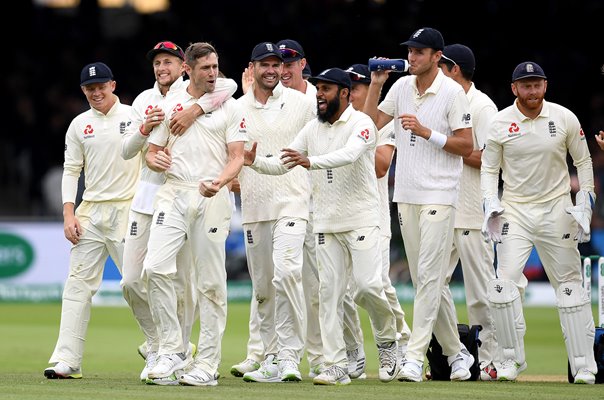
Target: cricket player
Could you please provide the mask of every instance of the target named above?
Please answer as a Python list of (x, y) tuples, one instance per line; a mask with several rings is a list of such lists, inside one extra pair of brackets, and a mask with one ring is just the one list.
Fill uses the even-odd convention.
[[(396, 147), (393, 121), (379, 130), (376, 148), (375, 165), (376, 175), (378, 179), (378, 185), (380, 205), (380, 244), (382, 255), (381, 277), (387, 299), (395, 316), (398, 342), (398, 357), (400, 363), (404, 357), (411, 331), (405, 319), (405, 314), (400, 304), (396, 291), (390, 279), (390, 258), (391, 226), (389, 184), (389, 171)], [(353, 64), (346, 71), (350, 76), (352, 84), (350, 99), (352, 106), (357, 110), (362, 111), (364, 106), (371, 81), (371, 72), (366, 64)], [(351, 369), (356, 367), (358, 370), (358, 363), (349, 354), (349, 375), (353, 376)]]
[[(220, 361), (222, 336), (225, 328), (227, 303), (225, 257), (225, 242), (229, 232), (232, 206), (227, 184), (237, 176), (243, 164), (243, 146), (246, 139), (245, 123), (241, 109), (234, 99), (229, 99), (214, 111), (197, 118), (192, 126), (179, 136), (171, 136), (167, 119), (154, 128), (149, 139), (149, 147), (146, 157), (147, 164), (153, 171), (166, 171), (166, 181), (158, 190), (146, 257), (143, 265), (152, 317), (160, 333), (157, 364), (147, 373), (150, 379), (166, 378), (190, 363), (177, 315), (177, 300), (174, 281), (179, 266), (175, 258), (186, 240), (190, 240), (193, 263), (193, 282), (197, 297), (201, 330), (195, 363), (178, 379), (181, 384), (199, 386), (217, 386), (216, 374)], [(191, 79), (185, 89), (170, 93), (162, 109), (174, 111), (190, 106), (207, 93), (214, 91), (218, 74), (218, 56), (214, 47), (207, 43), (198, 42), (190, 45), (185, 52), (184, 69)]]
[(441, 345), (451, 367), (451, 380), (468, 380), (471, 376), (469, 369), (475, 360), (459, 339), (456, 319), (450, 319), (440, 308), (453, 239), (454, 219), (462, 167), (462, 158), (472, 152), (471, 119), (468, 100), (461, 86), (443, 74), (438, 65), (444, 46), (444, 40), (438, 30), (427, 27), (416, 30), (403, 45), (407, 45), (410, 75), (401, 77), (393, 84), (383, 101), (377, 106), (382, 87), (389, 74), (383, 71), (374, 71), (364, 109), (373, 119), (380, 130), (396, 117), (394, 125), (397, 153), (393, 201), (397, 203), (400, 226), (415, 292), (413, 326), (399, 380), (417, 382), (422, 380), (423, 363), (433, 332)]
[[(62, 193), (65, 237), (73, 244), (70, 257), (70, 271), (63, 292), (61, 321), (58, 340), (49, 361), (54, 365), (44, 370), (44, 374), (48, 379), (65, 378), (82, 378), (81, 366), (84, 350), (84, 344), (90, 315), (92, 298), (101, 285), (104, 267), (107, 257), (111, 257), (120, 270), (122, 265), (123, 241), (126, 231), (128, 212), (138, 179), (141, 159), (138, 155), (129, 160), (122, 160), (118, 151), (129, 120), (130, 106), (122, 104), (114, 93), (116, 85), (111, 69), (101, 61), (84, 66), (80, 74), (81, 88), (91, 108), (74, 118), (67, 131), (65, 141), (65, 157), (62, 184)], [(81, 202), (76, 209), (75, 204), (79, 177), (83, 170), (85, 177), (85, 188)]]
[(453, 242), (442, 307), (448, 307), (444, 311), (449, 310), (452, 314), (450, 318), (457, 318), (448, 283), (459, 261), (461, 260), (468, 315), (470, 325), (481, 325), (480, 338), (482, 343), (479, 348), (480, 380), (496, 380), (497, 372), (494, 363), (497, 352), (497, 343), (494, 332), (494, 324), (486, 293), (488, 282), (495, 278), (493, 245), (484, 241), (480, 231), (483, 214), (480, 187), (480, 170), (482, 150), (485, 145), (490, 120), (497, 112), (497, 107), (489, 97), (478, 89), (472, 81), (475, 68), (475, 58), (471, 49), (461, 44), (446, 45), (439, 63), (444, 74), (462, 85), (468, 97), (472, 117), (473, 151), (469, 157), (465, 157), (461, 178), (459, 198), (455, 216), (455, 228)]
[[(522, 301), (527, 283), (523, 269), (534, 245), (556, 294), (558, 310), (572, 375), (576, 384), (594, 384), (597, 370), (593, 349), (595, 329), (590, 299), (582, 285), (581, 262), (578, 243), (589, 242), (591, 217), (595, 199), (592, 161), (584, 133), (575, 114), (564, 107), (544, 100), (548, 82), (543, 70), (537, 63), (527, 61), (519, 64), (512, 74), (511, 90), (516, 97), (515, 103), (496, 114), (492, 120), (486, 147), (482, 154), (481, 181), (485, 214), (482, 229), (484, 236), (497, 244), (497, 278), (489, 283), (487, 292), (493, 315), (502, 363), (496, 372), (499, 380), (513, 381), (527, 366), (524, 348), (525, 321), (523, 316)], [(573, 204), (570, 193), (571, 189), (567, 158), (569, 153), (576, 168), (580, 188)], [(499, 175), (501, 169), (504, 191), (499, 201)]]
[[(394, 316), (386, 299), (380, 277), (381, 255), (379, 244), (377, 181), (374, 162), (376, 135), (375, 126), (366, 115), (352, 108), (348, 101), (351, 84), (347, 73), (337, 68), (330, 68), (310, 80), (317, 88), (318, 117), (308, 122), (279, 158), (256, 156), (256, 143), (246, 152), (245, 163), (258, 171), (274, 175), (283, 174), (300, 165), (312, 171), (312, 193), (315, 204), (314, 222), (319, 280), (320, 324), (326, 369), (313, 379), (314, 384), (324, 385), (349, 384), (348, 363), (342, 329), (342, 300), (351, 278), (356, 288), (355, 301), (367, 310), (372, 321), (380, 361), (379, 376), (382, 381), (392, 381), (398, 372), (396, 334)], [(345, 208), (332, 206), (345, 203)]]
[[(258, 370), (245, 373), (242, 379), (251, 382), (301, 381), (301, 376), (298, 365), (304, 349), (306, 330), (306, 309), (302, 283), (303, 249), (309, 210), (310, 184), (307, 170), (301, 167), (289, 174), (281, 176), (263, 175), (249, 168), (243, 169), (239, 175), (243, 229), (246, 236), (246, 251), (248, 266), (252, 280), (259, 321), (259, 331), (262, 339), (265, 357)], [(253, 48), (248, 69), (253, 73), (254, 82), (246, 94), (238, 100), (243, 109), (249, 139), (261, 143), (259, 151), (266, 156), (277, 155), (281, 149), (291, 142), (302, 127), (314, 117), (315, 103), (297, 90), (284, 87), (280, 82), (283, 65), (283, 58), (276, 45), (270, 42), (261, 42)]]
[[(139, 351), (145, 358), (146, 364), (140, 376), (141, 381), (147, 381), (149, 371), (157, 363), (158, 333), (152, 318), (144, 282), (141, 277), (154, 207), (153, 203), (158, 190), (165, 180), (165, 172), (154, 172), (142, 162), (140, 178), (131, 206), (124, 248), (124, 258), (121, 283), (124, 297), (129, 305), (146, 339), (144, 347)], [(160, 41), (145, 55), (152, 64), (156, 82), (153, 87), (144, 91), (135, 98), (132, 107), (130, 124), (122, 140), (122, 158), (129, 159), (140, 154), (144, 157), (147, 151), (149, 135), (153, 128), (166, 119), (165, 112), (157, 106), (164, 101), (169, 91), (181, 90), (185, 85), (183, 78), (184, 53), (178, 45), (170, 41)], [(179, 254), (177, 264), (181, 265), (175, 282), (178, 299), (178, 317), (182, 330), (184, 343), (189, 343), (192, 327), (196, 318), (195, 301), (191, 284), (191, 271), (188, 267), (191, 263), (189, 243), (185, 242), (183, 249)], [(201, 97), (189, 107), (169, 117), (172, 132), (178, 116), (187, 130), (199, 115), (213, 111), (236, 91), (238, 85), (231, 79), (218, 78), (215, 90)], [(148, 382), (159, 384), (179, 384), (176, 375), (165, 379)]]

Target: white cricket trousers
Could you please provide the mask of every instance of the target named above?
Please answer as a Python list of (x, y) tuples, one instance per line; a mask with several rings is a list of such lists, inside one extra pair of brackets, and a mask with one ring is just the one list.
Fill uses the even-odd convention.
[(478, 351), (480, 363), (492, 363), (497, 352), (497, 345), (494, 322), (487, 296), (487, 283), (495, 279), (494, 252), (493, 244), (485, 241), (479, 229), (473, 229), (455, 228), (454, 233), (453, 245), (441, 307), (449, 307), (453, 314), (452, 318), (457, 319), (455, 308), (449, 286), (452, 275), (460, 260), (462, 269), (469, 325), (481, 325), (480, 338), (482, 343)]
[(53, 353), (50, 358), (49, 363), (63, 362), (73, 368), (81, 367), (84, 349), (84, 344), (89, 321), (92, 297), (98, 290), (102, 281), (104, 266), (109, 255), (121, 272), (124, 234), (126, 230), (128, 213), (131, 201), (121, 201), (95, 202), (83, 201), (76, 209), (75, 215), (79, 221), (82, 229), (82, 234), (78, 243), (72, 246), (70, 258), (70, 271), (63, 290), (61, 321), (58, 339)]
[(306, 230), (304, 246), (304, 260), (302, 276), (302, 281), (307, 314), (307, 329), (305, 346), (309, 368), (324, 363), (323, 350), (319, 318), (319, 280), (317, 266), (315, 235), (313, 232), (313, 213), (310, 212)]
[(461, 347), (456, 319), (451, 319), (451, 311), (441, 305), (453, 238), (454, 215), (455, 211), (454, 207), (442, 205), (417, 205), (397, 202), (400, 226), (413, 284), (415, 289), (413, 324), (406, 354), (406, 358), (423, 363), (433, 332), (443, 349), (443, 354), (447, 356), (455, 355), (461, 351)]
[(366, 227), (345, 232), (316, 234), (318, 271), (319, 275), (319, 297), (320, 301), (319, 312), (321, 335), (326, 365), (337, 365), (347, 369), (346, 345), (343, 336), (342, 303), (350, 280), (355, 285), (355, 302), (366, 310), (373, 323), (375, 341), (377, 345), (396, 341), (396, 325), (394, 316), (384, 292), (381, 276), (381, 257), (379, 227)]
[(392, 284), (390, 278), (390, 249), (391, 235), (381, 235), (380, 240), (380, 246), (382, 254), (382, 264), (381, 277), (386, 297), (388, 300), (396, 320), (396, 331), (401, 334), (401, 343), (406, 344), (409, 340), (411, 334), (411, 330), (405, 319), (405, 314), (400, 303), (396, 290)]
[[(147, 292), (142, 274), (144, 259), (147, 253), (147, 246), (150, 233), (150, 227), (154, 216), (130, 210), (127, 232), (125, 238), (121, 285), (124, 297), (129, 305), (138, 324), (145, 337), (148, 349), (152, 351), (157, 351), (159, 346), (159, 334), (153, 321), (149, 305)], [(183, 335), (183, 342), (187, 344), (190, 340), (192, 328), (197, 315), (195, 294), (193, 290), (191, 265), (190, 244), (187, 239), (177, 257), (177, 275), (174, 281), (178, 307), (177, 312)]]
[(225, 242), (229, 232), (232, 207), (227, 187), (223, 187), (214, 197), (205, 198), (198, 192), (198, 184), (169, 180), (157, 192), (156, 205), (148, 245), (148, 251), (144, 263), (144, 270), (147, 280), (148, 297), (153, 319), (159, 331), (159, 355), (186, 352), (180, 324), (177, 317), (177, 299), (175, 283), (178, 268), (177, 255), (184, 245), (186, 239), (190, 241), (193, 264), (193, 284), (198, 302), (200, 329), (197, 357), (194, 362), (210, 373), (216, 372), (220, 362), (222, 338), (226, 324), (227, 296), (225, 258)]
[(501, 202), (505, 210), (503, 217), (506, 221), (501, 243), (497, 245), (497, 278), (515, 281), (523, 298), (528, 281), (522, 272), (534, 245), (538, 254), (548, 278), (555, 291), (562, 282), (582, 282), (580, 254), (574, 237), (577, 231), (577, 225), (572, 216), (566, 213), (565, 208), (573, 205), (570, 195), (565, 195), (549, 202), (537, 204), (527, 203)]
[(303, 252), (307, 220), (295, 217), (284, 217), (276, 220), (242, 224), (246, 237), (246, 254), (253, 285), (260, 325), (260, 333), (266, 354), (278, 354), (278, 359), (289, 359), (299, 363), (304, 350), (306, 331), (306, 308), (302, 282)]

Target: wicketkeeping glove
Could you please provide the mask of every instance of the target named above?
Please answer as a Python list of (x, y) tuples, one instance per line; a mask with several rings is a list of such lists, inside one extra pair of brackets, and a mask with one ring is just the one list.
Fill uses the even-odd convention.
[(590, 226), (592, 215), (592, 211), (595, 201), (595, 193), (581, 190), (576, 194), (576, 206), (568, 207), (564, 210), (575, 219), (578, 225), (578, 230), (577, 235), (573, 238), (580, 243), (589, 242), (590, 240)]
[(492, 241), (496, 243), (501, 243), (502, 240), (501, 235), (503, 224), (503, 219), (501, 216), (505, 211), (497, 197), (493, 196), (494, 197), (485, 198), (483, 202), (483, 207), (485, 216), (481, 230), (483, 236), (486, 242)]

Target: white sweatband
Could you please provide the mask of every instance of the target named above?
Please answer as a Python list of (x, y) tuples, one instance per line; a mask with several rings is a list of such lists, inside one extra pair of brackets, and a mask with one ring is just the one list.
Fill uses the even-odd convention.
[(432, 143), (434, 145), (439, 148), (443, 148), (445, 145), (447, 141), (447, 136), (437, 131), (433, 130), (432, 129), (428, 142)]

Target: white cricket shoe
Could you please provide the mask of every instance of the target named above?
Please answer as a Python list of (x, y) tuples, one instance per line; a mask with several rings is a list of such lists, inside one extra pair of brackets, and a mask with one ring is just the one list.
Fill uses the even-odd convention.
[(171, 376), (178, 370), (184, 369), (191, 361), (191, 359), (186, 357), (184, 353), (173, 353), (171, 354), (163, 354), (158, 357), (157, 363), (148, 373), (148, 378), (151, 379), (166, 378)]
[(54, 366), (46, 368), (44, 371), (44, 376), (48, 379), (81, 379), (82, 377), (81, 368), (73, 368), (63, 362), (57, 362)]
[(351, 383), (351, 380), (346, 370), (338, 365), (332, 365), (317, 376), (313, 380), (313, 385), (346, 385)]
[(232, 366), (230, 372), (233, 376), (238, 377), (243, 377), (245, 373), (251, 372), (255, 371), (260, 368), (260, 363), (254, 360), (250, 359), (246, 359), (239, 363)]
[(144, 381), (147, 385), (170, 386), (174, 386), (179, 385), (179, 376), (183, 375), (185, 370), (179, 369), (167, 377), (151, 379), (152, 378), (148, 378)]
[(362, 345), (355, 349), (346, 351), (348, 363), (348, 374), (351, 379), (366, 379), (365, 369), (366, 359), (363, 346)]
[(288, 359), (283, 359), (278, 361), (279, 374), (281, 381), (286, 382), (298, 382), (302, 380), (300, 370), (299, 372), (298, 364), (294, 360)]
[(389, 382), (395, 379), (399, 371), (399, 365), (397, 357), (398, 352), (397, 349), (398, 346), (396, 341), (391, 342), (378, 345), (379, 361), (379, 367), (378, 374), (380, 381), (385, 382)]
[(217, 386), (218, 382), (215, 374), (211, 374), (208, 372), (197, 366), (192, 368), (191, 370), (181, 375), (178, 382), (182, 385), (195, 386)]
[(146, 354), (145, 361), (145, 366), (141, 372), (140, 376), (140, 380), (145, 383), (148, 378), (148, 374), (150, 370), (154, 368), (157, 363), (158, 358), (158, 354), (154, 351), (151, 351)]
[(497, 379), (497, 371), (493, 363), (488, 363), (490, 364), (482, 364), (480, 370), (480, 380), (483, 381), (496, 381)]
[(574, 378), (574, 383), (577, 384), (595, 384), (595, 376), (592, 372), (585, 368), (580, 368), (577, 372)]
[(403, 364), (397, 377), (398, 381), (415, 382), (422, 382), (422, 375), (423, 363), (419, 361), (410, 359), (406, 359)]
[(257, 382), (266, 383), (277, 382), (281, 382), (281, 378), (279, 372), (279, 368), (277, 364), (276, 356), (273, 354), (269, 354), (264, 361), (260, 364), (260, 368), (254, 371), (243, 374), (243, 380), (247, 382)]
[(520, 373), (527, 368), (527, 363), (525, 362), (522, 364), (517, 363), (515, 360), (509, 359), (501, 363), (501, 365), (497, 371), (498, 381), (515, 381)]
[(447, 360), (451, 368), (450, 381), (463, 381), (467, 380), (471, 378), (471, 374), (470, 369), (474, 363), (474, 358), (467, 350), (463, 345), (461, 352), (456, 355), (447, 357)]
[(319, 375), (320, 374), (325, 370), (325, 366), (324, 363), (320, 363), (318, 364), (317, 364), (310, 366), (309, 370), (308, 377), (312, 379)]

